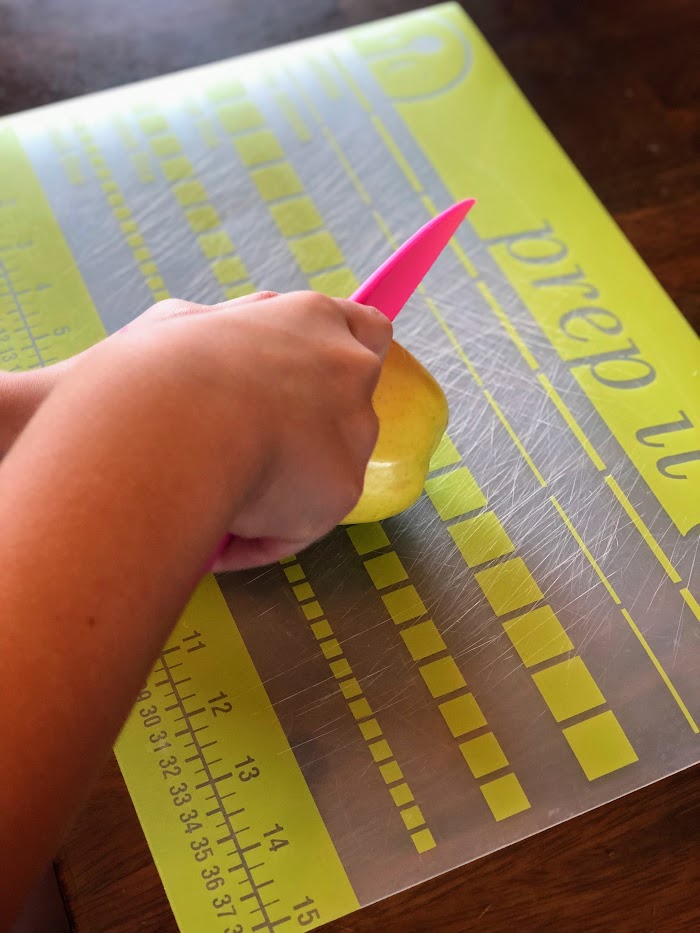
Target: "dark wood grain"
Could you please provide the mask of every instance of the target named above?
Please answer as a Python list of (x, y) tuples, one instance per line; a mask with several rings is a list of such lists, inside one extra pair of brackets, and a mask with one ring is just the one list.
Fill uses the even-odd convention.
[[(464, 4), (522, 88), (667, 291), (696, 328), (700, 328), (700, 193), (698, 36), (700, 32), (700, 5), (694, 0), (591, 0), (585, 4), (562, 0), (469, 0)], [(684, 931), (700, 929), (700, 769), (693, 769), (329, 926), (336, 933), (488, 930)], [(427, 5), (425, 0), (116, 0), (0, 0), (0, 113), (10, 112)], [(176, 927), (116, 764), (112, 762), (66, 840), (59, 872), (77, 933), (175, 933)]]

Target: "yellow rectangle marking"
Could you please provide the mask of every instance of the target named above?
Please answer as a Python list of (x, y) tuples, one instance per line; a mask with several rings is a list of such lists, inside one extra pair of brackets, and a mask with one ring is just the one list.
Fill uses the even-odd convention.
[(697, 724), (672, 682), (642, 633), (626, 609), (621, 608), (622, 614), (642, 646), (676, 702), (690, 726), (693, 732), (697, 734), (699, 731)]
[(323, 615), (323, 611), (318, 601), (314, 601), (305, 604), (301, 607), (306, 619), (310, 621), (318, 618)]
[(456, 738), (480, 728), (486, 725), (486, 720), (475, 698), (470, 692), (443, 702), (439, 706), (440, 711), (452, 735)]
[(421, 854), (436, 847), (436, 843), (432, 834), (428, 828), (425, 828), (411, 834), (414, 845), (418, 853)]
[(187, 157), (182, 156), (165, 159), (160, 162), (161, 168), (166, 178), (170, 182), (175, 182), (190, 177), (194, 174), (194, 169), (190, 161)]
[(530, 808), (530, 803), (515, 774), (511, 773), (481, 785), (480, 789), (496, 821), (501, 821), (526, 810)]
[(359, 724), (359, 727), (364, 739), (369, 741), (382, 735), (382, 731), (377, 720), (375, 719), (371, 719)]
[[(206, 201), (208, 196), (205, 187), (198, 181), (190, 181), (175, 185), (172, 190), (176, 198), (181, 206), (185, 207)], [(200, 208), (199, 211), (214, 211), (214, 207), (208, 206), (205, 208)], [(193, 211), (187, 211), (188, 217), (197, 213)], [(218, 226), (220, 222), (217, 214), (217, 222), (211, 226)], [(200, 229), (208, 229), (208, 227), (203, 227)]]
[(417, 661), (446, 650), (446, 645), (432, 620), (427, 620), (402, 630), (401, 635), (413, 660)]
[(167, 299), (171, 297), (169, 291), (166, 289), (160, 289), (153, 292), (153, 297), (156, 302), (162, 301)]
[(303, 186), (296, 172), (289, 163), (282, 163), (252, 170), (251, 177), (264, 201), (272, 201), (297, 194), (303, 192)]
[(237, 103), (224, 104), (216, 108), (217, 115), (221, 124), (227, 132), (234, 134), (258, 128), (264, 125), (264, 120), (259, 110), (252, 102), (247, 101), (235, 102)]
[(430, 461), (429, 468), (430, 472), (461, 462), (461, 456), (447, 433), (445, 433), (440, 441), (438, 446)]
[(234, 252), (234, 246), (227, 232), (223, 230), (219, 230), (211, 233), (203, 233), (199, 235), (198, 240), (200, 248), (207, 258), (212, 259), (223, 256)]
[(484, 395), (508, 433), (524, 459), (537, 479), (541, 486), (546, 487), (546, 482), (532, 460), (498, 404), (490, 393), (484, 388)]
[(371, 118), (372, 122), (387, 148), (402, 172), (413, 188), (417, 192), (421, 192), (422, 186), (415, 173), (396, 143), (388, 129), (377, 114), (372, 114)]
[(616, 604), (620, 605), (621, 601), (614, 589), (588, 548), (583, 541), (565, 512), (554, 496), (551, 496), (551, 500), (568, 529), (576, 541), (579, 547), (612, 597)]
[(480, 489), (475, 479), (466, 467), (460, 467), (435, 477), (426, 480), (425, 489), (440, 517), (444, 521), (475, 510), (486, 505), (486, 498)]
[(425, 820), (423, 816), (422, 812), (418, 806), (415, 805), (400, 811), (400, 814), (405, 825), (408, 830), (415, 829), (425, 824)]
[(426, 612), (426, 608), (418, 593), (412, 584), (395, 590), (381, 597), (394, 623), (399, 624), (421, 616)]
[(379, 522), (374, 522), (351, 526), (347, 528), (348, 535), (357, 553), (362, 556), (373, 551), (378, 550), (389, 545), (389, 540), (384, 530)]
[(132, 234), (126, 237), (127, 244), (134, 249), (143, 246), (145, 243), (143, 236), (139, 234)]
[(303, 583), (298, 585), (297, 585), (292, 588), (297, 600), (301, 602), (305, 600), (310, 599), (316, 595), (309, 583)]
[(141, 272), (144, 276), (152, 276), (157, 275), (158, 271), (157, 264), (151, 260), (140, 264), (139, 268)]
[(390, 792), (396, 806), (402, 806), (413, 801), (415, 798), (408, 785), (404, 783), (390, 789)]
[(151, 256), (150, 250), (146, 247), (141, 247), (134, 250), (133, 256), (135, 261), (140, 263), (149, 260)]
[(387, 741), (383, 739), (372, 743), (368, 746), (374, 760), (378, 762), (384, 761), (391, 758), (393, 754)]
[(494, 734), (489, 732), (470, 740), (461, 743), (459, 748), (473, 776), (479, 778), (508, 766), (509, 762)]
[(124, 197), (119, 191), (114, 193), (108, 194), (107, 199), (108, 203), (112, 206), (120, 205), (125, 203)]
[(344, 268), (330, 272), (318, 274), (309, 278), (309, 285), (312, 290), (333, 297), (347, 298), (356, 291), (359, 285), (358, 280), (349, 268)]
[(244, 94), (244, 88), (242, 83), (235, 79), (227, 79), (227, 80), (219, 82), (208, 87), (205, 92), (208, 99), (212, 101), (224, 101), (228, 99), (238, 97)]
[(146, 279), (146, 283), (150, 290), (155, 293), (166, 290), (166, 286), (164, 281), (162, 277), (158, 275), (154, 275), (156, 276), (151, 276)]
[(114, 216), (119, 220), (126, 220), (131, 216), (131, 212), (129, 208), (125, 206), (121, 206), (114, 209)]
[(503, 623), (504, 628), (521, 660), (528, 667), (541, 663), (573, 650), (573, 645), (551, 607), (547, 605), (536, 609)]
[(342, 649), (337, 639), (333, 638), (320, 642), (320, 647), (325, 657), (329, 660), (343, 654)]
[(525, 343), (505, 312), (502, 308), (490, 289), (484, 282), (480, 281), (476, 285), (489, 306), (496, 316), (513, 343), (517, 348), (531, 369), (535, 370), (539, 369), (539, 364)]
[(582, 659), (578, 657), (573, 657), (550, 666), (532, 675), (533, 679), (550, 711), (556, 720), (560, 722), (605, 704), (605, 699)]
[(333, 134), (327, 127), (323, 127), (323, 132), (328, 142), (349, 178), (365, 203), (370, 204), (371, 200), (365, 188)]
[(261, 130), (237, 137), (234, 141), (234, 145), (243, 163), (248, 167), (256, 166), (268, 162), (284, 159), (284, 153), (276, 136), (268, 130)]
[(284, 568), (284, 573), (288, 582), (293, 583), (304, 579), (305, 575), (303, 568), (298, 564)]
[(447, 657), (422, 665), (419, 669), (428, 689), (433, 697), (437, 698), (465, 687), (466, 683), (453, 658)]
[(323, 225), (322, 219), (314, 203), (310, 197), (304, 195), (290, 200), (270, 205), (269, 210), (281, 234), (285, 237), (297, 236), (317, 229)]
[(657, 542), (637, 511), (612, 475), (605, 476), (606, 482), (641, 535), (674, 584), (680, 582), (681, 578)]
[(521, 558), (512, 558), (493, 567), (477, 572), (475, 578), (495, 613), (501, 615), (522, 608), (543, 598), (542, 592)]
[(251, 282), (247, 282), (236, 286), (225, 288), (224, 292), (228, 300), (233, 300), (253, 293), (257, 290)]
[(151, 114), (138, 115), (137, 120), (143, 133), (147, 135), (153, 135), (167, 131), (168, 127), (168, 122), (164, 116), (160, 114), (155, 113)]
[(638, 757), (618, 721), (612, 711), (607, 711), (563, 729), (563, 733), (589, 782), (627, 766), (637, 761)]
[(363, 563), (375, 587), (380, 589), (402, 581), (409, 578), (396, 553), (394, 551), (369, 559)]
[(396, 761), (392, 761), (378, 767), (386, 784), (390, 784), (403, 779), (403, 774), (400, 767)]
[(202, 207), (193, 207), (186, 211), (187, 221), (195, 233), (200, 233), (204, 230), (212, 230), (216, 227), (221, 226), (221, 220), (211, 204), (206, 204)]
[(346, 658), (340, 660), (334, 661), (330, 664), (330, 668), (334, 676), (338, 679), (350, 675), (352, 672), (350, 665)]
[(161, 157), (171, 156), (181, 152), (182, 148), (180, 141), (173, 133), (155, 136), (149, 138), (149, 144), (151, 149), (156, 156)]
[(513, 552), (515, 548), (507, 533), (494, 513), (489, 511), (449, 526), (448, 530), (467, 565), (473, 567)]
[(283, 565), (295, 562), (297, 558), (296, 555), (288, 555), (288, 556), (280, 559), (279, 563)]
[(679, 591), (684, 600), (697, 620), (700, 622), (700, 605), (688, 588), (681, 588)]
[(547, 394), (578, 441), (597, 469), (602, 471), (606, 469), (605, 464), (563, 400), (548, 378), (541, 371), (537, 377)]
[(333, 632), (329, 622), (326, 619), (313, 623), (309, 626), (316, 639), (320, 640), (332, 636)]
[(339, 686), (345, 699), (349, 699), (362, 695), (362, 689), (358, 682), (355, 678), (351, 678), (340, 682)]
[(214, 274), (220, 284), (224, 285), (233, 283), (247, 278), (248, 273), (244, 264), (240, 258), (236, 257), (227, 257), (212, 262), (211, 267)]
[(333, 266), (341, 265), (344, 261), (344, 257), (336, 241), (331, 234), (326, 231), (319, 231), (290, 241), (289, 246), (301, 271), (307, 274), (315, 273)]
[(349, 702), (349, 707), (353, 715), (356, 720), (360, 720), (373, 716), (372, 711), (368, 701), (364, 698)]
[(309, 142), (312, 138), (311, 134), (305, 122), (296, 107), (286, 94), (278, 92), (274, 95), (283, 114), (291, 126), (296, 136), (303, 142)]

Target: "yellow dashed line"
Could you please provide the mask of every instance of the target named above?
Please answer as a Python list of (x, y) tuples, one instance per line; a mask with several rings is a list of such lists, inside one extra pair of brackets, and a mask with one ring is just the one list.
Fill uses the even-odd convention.
[(293, 103), (283, 91), (279, 90), (273, 94), (283, 114), (289, 123), (296, 136), (303, 142), (311, 142), (312, 136), (304, 120)]
[(557, 408), (572, 432), (579, 442), (597, 469), (602, 471), (606, 469), (605, 464), (586, 435), (581, 428), (559, 394), (553, 386), (550, 381), (543, 373), (539, 373), (537, 377), (548, 396)]
[(350, 164), (331, 131), (324, 125), (323, 132), (330, 145), (348, 176), (362, 198), (368, 204), (370, 204), (370, 198), (364, 186), (360, 180), (357, 174)]
[(476, 284), (480, 291), (510, 338), (532, 370), (538, 370), (539, 364), (504, 311), (489, 288), (485, 283), (480, 281)]
[(566, 526), (576, 541), (579, 547), (589, 562), (617, 605), (621, 605), (621, 601), (616, 592), (604, 573), (576, 530), (570, 519), (554, 496), (549, 497), (560, 515)]
[(535, 465), (532, 459), (522, 444), (514, 430), (493, 397), (490, 392), (484, 389), (484, 394), (490, 404), (501, 422), (504, 426), (523, 457), (528, 464), (541, 486), (546, 487), (546, 482)]
[(370, 104), (366, 96), (357, 83), (354, 78), (346, 68), (337, 54), (331, 51), (331, 56), (338, 70), (364, 110), (368, 113), (371, 113), (372, 109)]
[(679, 589), (684, 600), (697, 620), (700, 622), (700, 605), (688, 588)]
[(605, 480), (608, 485), (661, 565), (674, 583), (679, 583), (681, 578), (636, 510), (612, 475), (606, 475)]
[(372, 122), (387, 148), (404, 175), (416, 192), (421, 192), (422, 187), (415, 173), (396, 143), (386, 126), (378, 115), (372, 113), (371, 118)]

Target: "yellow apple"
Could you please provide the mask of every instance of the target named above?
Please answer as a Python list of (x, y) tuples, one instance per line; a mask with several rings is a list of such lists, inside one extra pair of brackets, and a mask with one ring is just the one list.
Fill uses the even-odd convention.
[(373, 397), (373, 405), (379, 421), (378, 439), (367, 468), (362, 497), (341, 524), (356, 524), (383, 520), (400, 513), (415, 503), (423, 490), (431, 459), (445, 431), (448, 420), (447, 400), (440, 386), (427, 370), (405, 348), (393, 341), (384, 362), (381, 375)]

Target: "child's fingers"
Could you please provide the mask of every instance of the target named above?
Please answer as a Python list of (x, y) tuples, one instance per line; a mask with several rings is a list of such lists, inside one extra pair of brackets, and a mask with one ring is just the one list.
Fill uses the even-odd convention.
[(213, 563), (211, 568), (212, 572), (221, 572), (242, 570), (274, 563), (307, 546), (308, 542), (290, 542), (275, 538), (246, 538), (233, 535)]
[(345, 317), (349, 328), (356, 340), (383, 360), (391, 343), (393, 332), (392, 324), (379, 310), (371, 306), (367, 306), (345, 299), (334, 299)]

